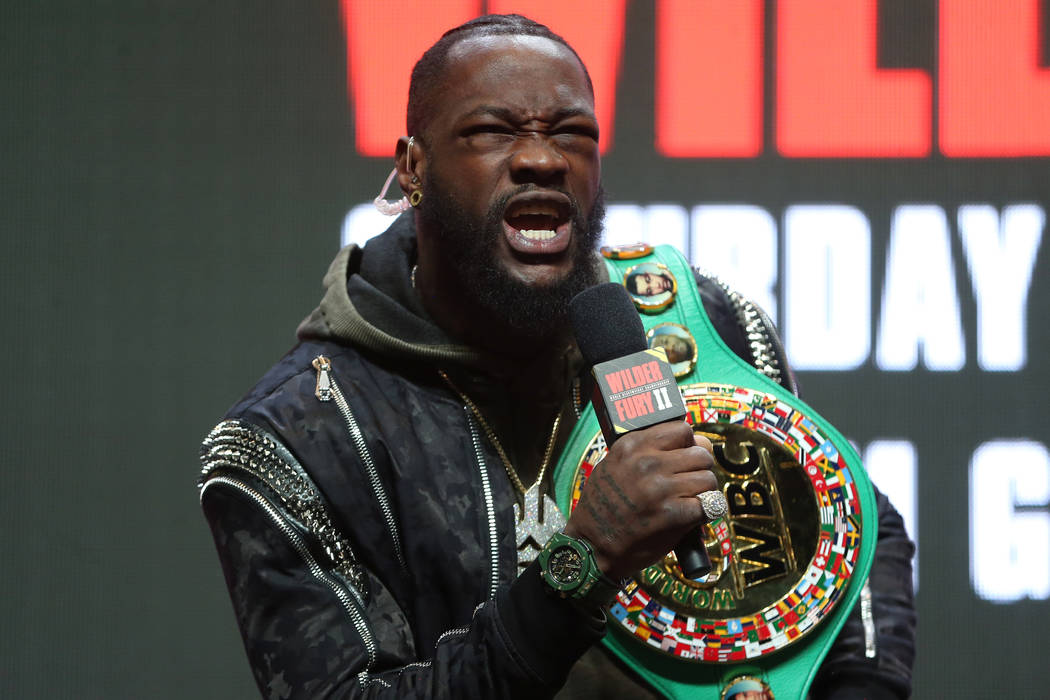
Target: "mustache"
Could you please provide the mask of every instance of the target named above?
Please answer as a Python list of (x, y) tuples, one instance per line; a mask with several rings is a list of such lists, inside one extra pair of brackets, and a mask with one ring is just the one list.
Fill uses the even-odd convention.
[(575, 219), (580, 212), (579, 201), (564, 187), (554, 186), (542, 187), (534, 183), (523, 183), (499, 195), (490, 208), (490, 216), (502, 219), (505, 213), (507, 205), (510, 199), (520, 194), (531, 192), (555, 192), (567, 197), (570, 203), (570, 217)]

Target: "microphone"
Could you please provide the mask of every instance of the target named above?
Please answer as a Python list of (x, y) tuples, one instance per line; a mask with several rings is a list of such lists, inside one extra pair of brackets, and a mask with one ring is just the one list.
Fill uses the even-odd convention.
[[(684, 419), (686, 412), (684, 401), (671, 368), (662, 350), (649, 350), (641, 320), (626, 290), (618, 283), (607, 283), (586, 289), (575, 296), (570, 303), (569, 312), (580, 350), (586, 363), (592, 366), (594, 389), (592, 402), (608, 447), (623, 434), (660, 423)], [(702, 536), (701, 525), (688, 532), (674, 550), (680, 567), (687, 578), (698, 579), (709, 573), (712, 567)]]

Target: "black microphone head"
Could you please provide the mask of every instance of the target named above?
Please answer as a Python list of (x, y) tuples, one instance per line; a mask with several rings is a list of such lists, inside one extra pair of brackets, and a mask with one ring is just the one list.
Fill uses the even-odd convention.
[(571, 300), (569, 308), (570, 317), (576, 336), (578, 345), (587, 364), (592, 365), (646, 350), (647, 344), (643, 325), (631, 299), (622, 285), (610, 282), (585, 289)]

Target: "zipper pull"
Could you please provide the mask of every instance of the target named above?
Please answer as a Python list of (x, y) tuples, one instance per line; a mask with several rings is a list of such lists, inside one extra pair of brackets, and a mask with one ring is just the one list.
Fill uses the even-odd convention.
[(317, 370), (317, 378), (315, 392), (316, 397), (321, 401), (329, 401), (332, 396), (332, 383), (330, 375), (331, 367), (330, 359), (322, 355), (318, 355), (312, 362), (312, 366)]

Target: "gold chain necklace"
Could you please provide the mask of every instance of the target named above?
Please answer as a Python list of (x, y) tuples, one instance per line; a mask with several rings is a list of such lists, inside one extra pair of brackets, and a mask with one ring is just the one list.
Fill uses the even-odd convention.
[(497, 436), (474, 402), (454, 384), (445, 371), (438, 370), (439, 375), (462, 400), (471, 411), (499, 456), (509, 479), (517, 491), (524, 496), (530, 489), (538, 487), (542, 482), (550, 461), (556, 441), (561, 420), (561, 412), (560, 408), (554, 421), (541, 464), (536, 480), (531, 487), (526, 487), (517, 473)]
[(521, 496), (523, 503), (515, 502), (514, 506), (518, 570), (519, 574), (535, 559), (554, 533), (562, 530), (567, 522), (556, 503), (549, 495), (542, 493), (543, 480), (552, 456), (561, 420), (561, 406), (554, 421), (536, 481), (529, 488), (525, 487), (495, 433), (472, 400), (455, 385), (443, 370), (438, 370), (439, 375), (463, 401), (477, 420), (502, 461), (509, 480)]

